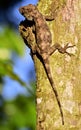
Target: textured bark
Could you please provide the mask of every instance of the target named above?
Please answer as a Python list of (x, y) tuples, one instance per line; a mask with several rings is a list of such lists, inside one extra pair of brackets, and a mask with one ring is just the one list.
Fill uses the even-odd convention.
[(48, 22), (48, 25), (52, 34), (52, 44), (56, 43), (56, 42), (63, 46), (67, 44), (68, 43), (71, 45), (75, 45), (75, 47), (68, 49), (68, 53), (69, 52), (73, 54), (70, 58), (70, 56), (66, 54), (62, 54), (57, 51), (51, 56), (50, 57), (50, 66), (52, 74), (61, 102), (64, 115), (65, 122), (64, 126), (62, 125), (60, 113), (58, 105), (48, 79), (47, 78), (45, 71), (42, 64), (39, 59), (35, 56), (34, 57), (35, 66), (36, 70), (37, 84), (36, 96), (37, 104), (37, 125), (36, 130), (81, 130), (81, 80), (81, 0), (64, 0), (66, 1), (58, 0), (40, 0), (38, 6), (39, 10), (44, 14), (50, 15), (52, 12), (54, 15), (54, 11), (56, 7), (57, 9), (55, 14), (56, 18), (53, 22)]

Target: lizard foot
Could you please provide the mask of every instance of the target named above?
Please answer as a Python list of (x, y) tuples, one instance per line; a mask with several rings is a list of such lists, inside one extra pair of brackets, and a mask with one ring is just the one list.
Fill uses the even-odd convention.
[(69, 48), (72, 48), (76, 45), (69, 45), (69, 43), (67, 43), (63, 48), (60, 44), (56, 43), (55, 46), (56, 50), (57, 48), (59, 52), (63, 54), (65, 53), (69, 55), (70, 56), (74, 55), (66, 50)]

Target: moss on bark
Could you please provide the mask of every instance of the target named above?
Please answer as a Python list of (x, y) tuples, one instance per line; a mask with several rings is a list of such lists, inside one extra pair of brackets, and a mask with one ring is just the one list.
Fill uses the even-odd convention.
[[(79, 0), (44, 0), (40, 0), (38, 4), (38, 8), (43, 14), (50, 15), (51, 13), (55, 14), (54, 13), (55, 8), (59, 7), (55, 15), (57, 15), (56, 16), (55, 20), (51, 22), (47, 22), (48, 25), (52, 34), (52, 44), (56, 43), (56, 42), (63, 46), (67, 44), (68, 42), (70, 45), (74, 45), (76, 46), (67, 50), (68, 51), (73, 54), (70, 58), (70, 56), (66, 54), (62, 54), (57, 51), (51, 56), (50, 57), (50, 66), (53, 78), (59, 95), (62, 106), (63, 112), (64, 114), (65, 124), (63, 127), (61, 122), (61, 118), (58, 105), (48, 79), (47, 78), (45, 71), (42, 64), (39, 59), (38, 60), (36, 56), (34, 56), (35, 68), (36, 68), (37, 86), (36, 94), (37, 98), (37, 130), (77, 130), (75, 129), (80, 130), (81, 126), (81, 12), (81, 1)], [(54, 9), (53, 9), (53, 5), (54, 5)], [(53, 10), (53, 12), (52, 13), (52, 8)]]

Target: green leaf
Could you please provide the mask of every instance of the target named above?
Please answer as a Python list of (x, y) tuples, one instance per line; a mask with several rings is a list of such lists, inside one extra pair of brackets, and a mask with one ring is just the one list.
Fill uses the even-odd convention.
[(0, 76), (6, 76), (6, 75), (13, 79), (14, 80), (18, 82), (23, 86), (27, 88), (28, 91), (32, 94), (33, 94), (32, 90), (28, 87), (27, 86), (25, 82), (21, 80), (19, 76), (15, 73), (14, 73), (13, 68), (12, 64), (13, 65), (11, 61), (8, 61), (0, 60)]
[(9, 50), (10, 51), (15, 51), (17, 54), (22, 55), (24, 50), (24, 46), (25, 47), (23, 42), (22, 41), (21, 37), (19, 36), (18, 32), (13, 31), (11, 28), (7, 27), (3, 29), (0, 33), (0, 48), (5, 48)]

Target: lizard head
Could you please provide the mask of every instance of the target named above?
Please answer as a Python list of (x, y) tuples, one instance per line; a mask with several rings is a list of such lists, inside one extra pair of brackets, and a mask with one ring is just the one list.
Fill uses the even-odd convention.
[(19, 12), (28, 20), (32, 21), (34, 17), (35, 16), (37, 11), (37, 7), (34, 5), (30, 4), (26, 6), (24, 6), (19, 8)]

